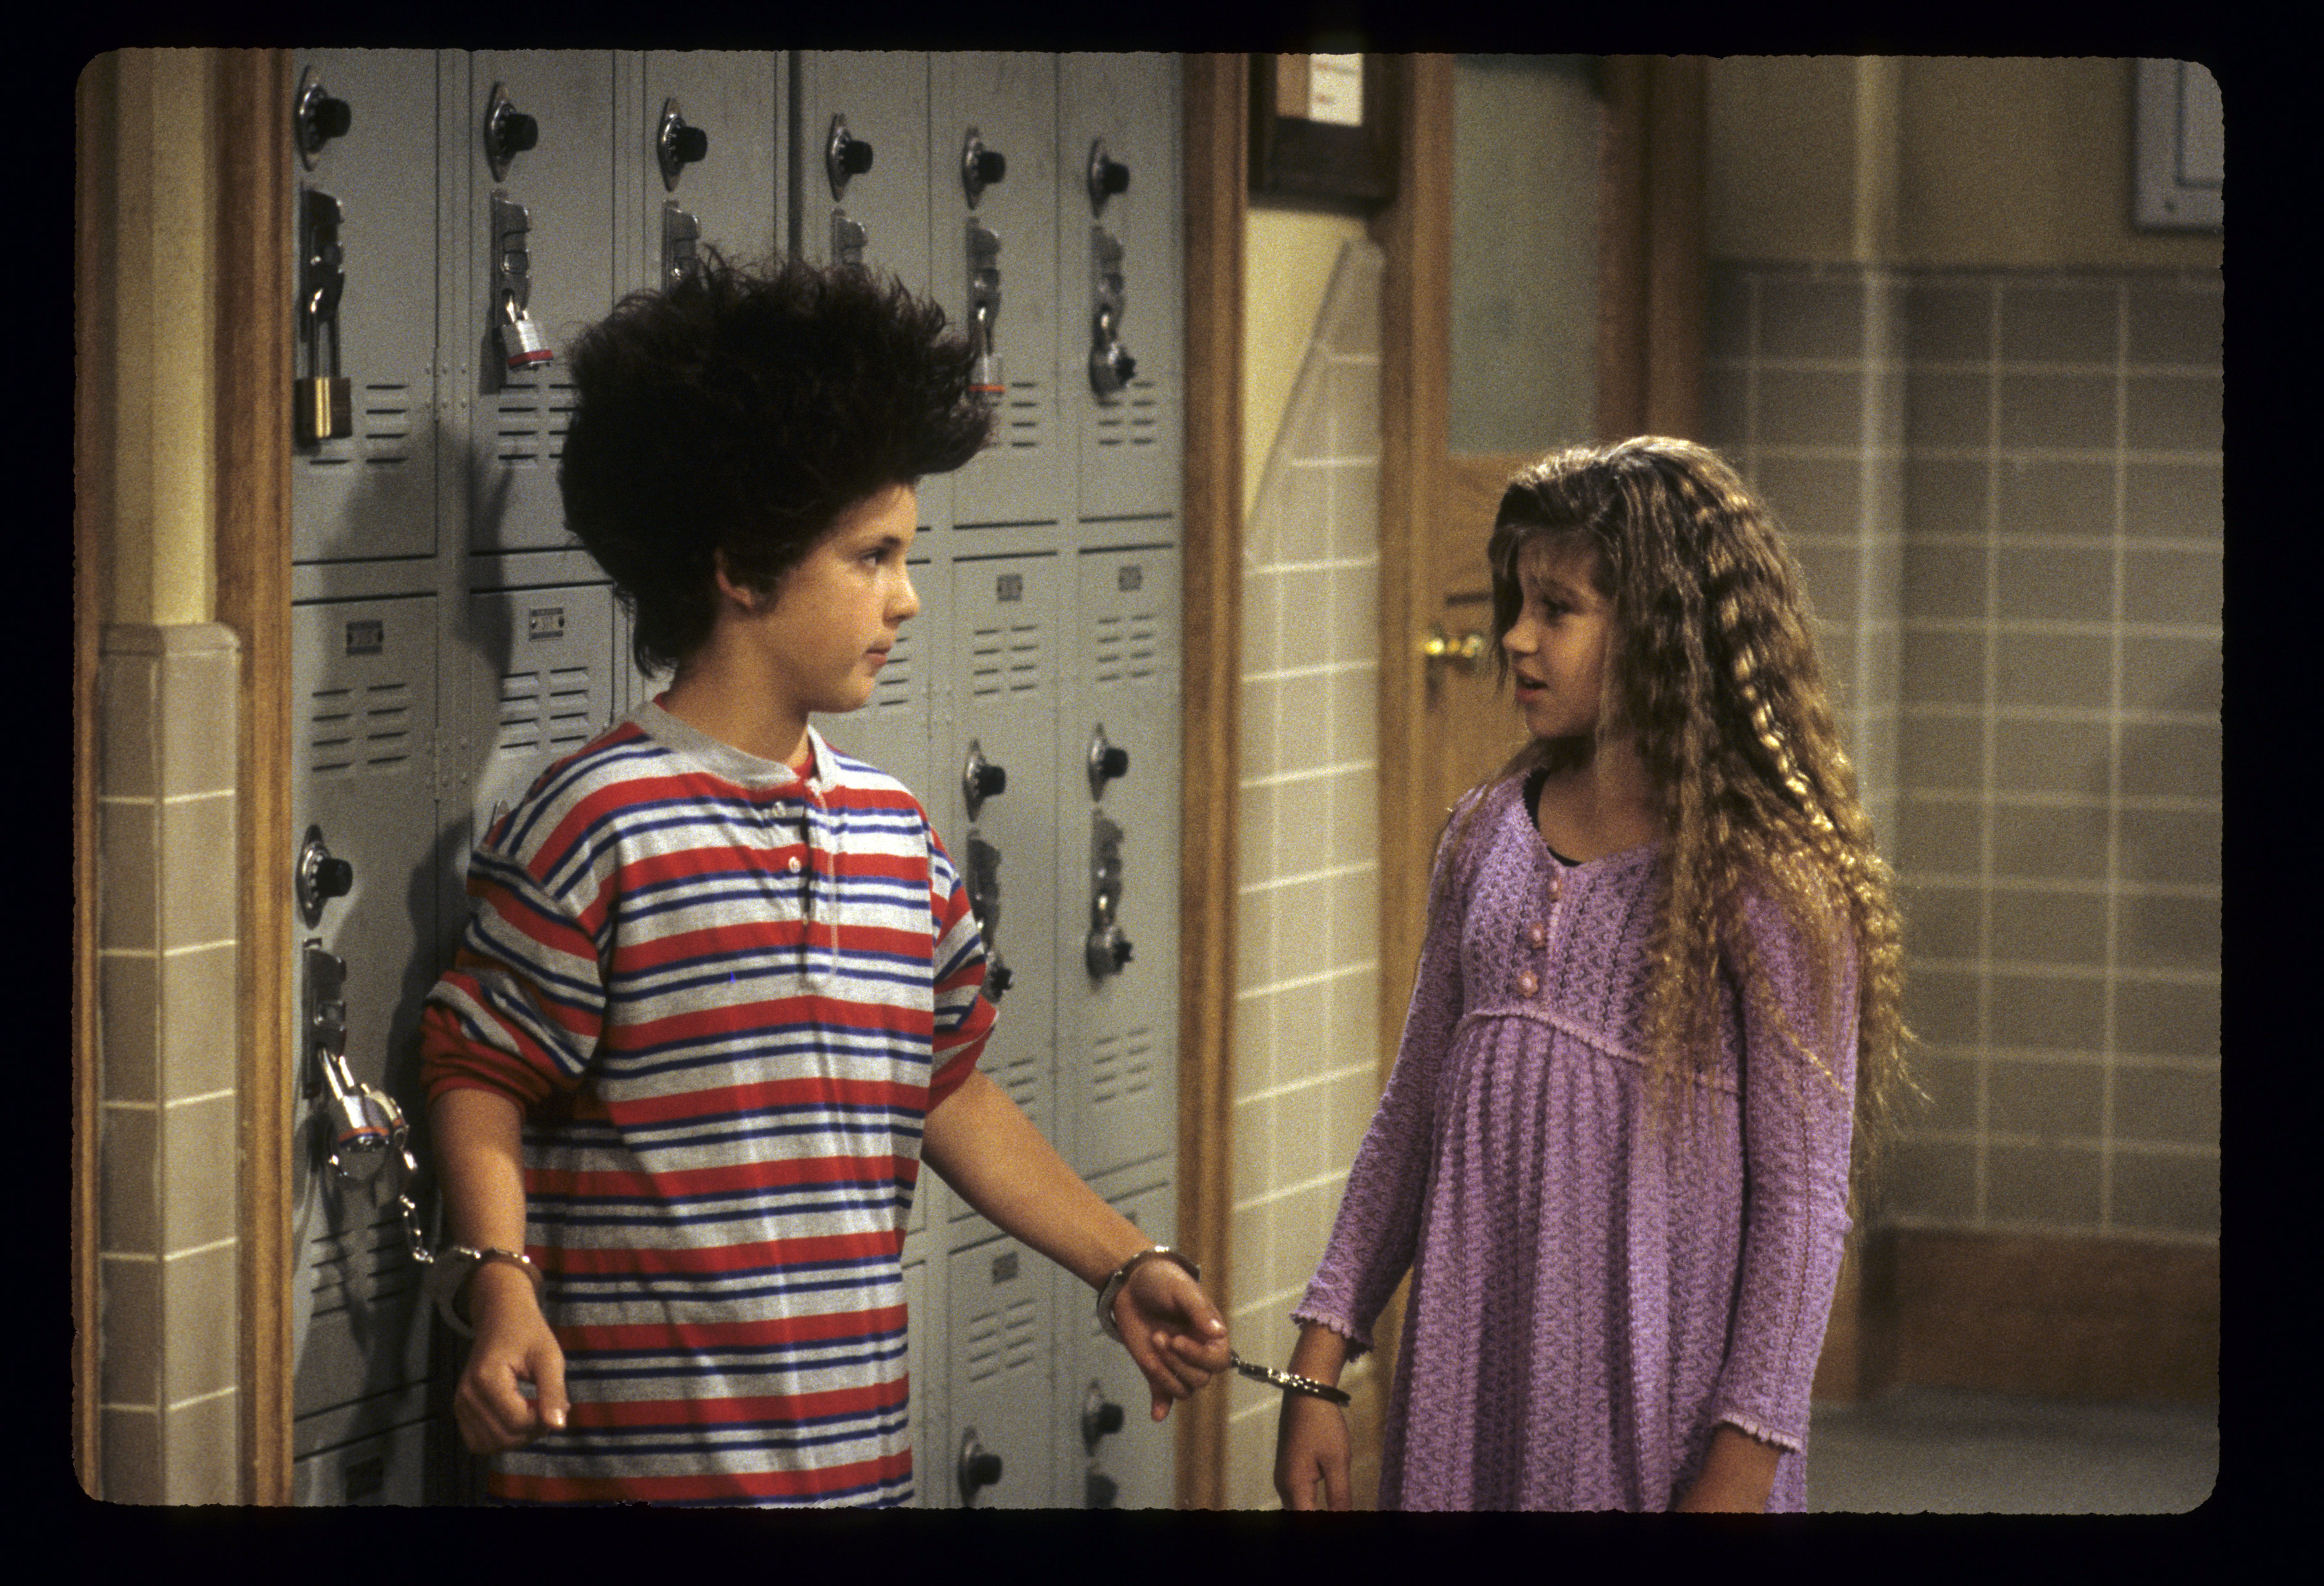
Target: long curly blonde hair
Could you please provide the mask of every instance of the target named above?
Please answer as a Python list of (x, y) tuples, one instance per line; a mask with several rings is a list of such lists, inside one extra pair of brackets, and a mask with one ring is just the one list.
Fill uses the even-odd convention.
[[(1595, 551), (1598, 586), (1615, 612), (1598, 729), (1634, 733), (1666, 836), (1642, 1035), (1660, 1116), (1676, 1093), (1692, 1098), (1720, 1052), (1718, 979), (1724, 970), (1827, 1083), (1840, 1084), (1832, 1065), (1774, 1003), (1745, 925), (1746, 899), (1755, 895), (1781, 909), (1806, 952), (1813, 1006), (1826, 1007), (1849, 945), (1857, 957), (1856, 1103), (1862, 1167), (1887, 1134), (1912, 1084), (1902, 1012), (1903, 954), (1900, 916), (1827, 700), (1800, 575), (1770, 513), (1711, 450), (1683, 441), (1647, 436), (1605, 447), (1563, 449), (1518, 472), (1506, 486), (1488, 549), (1493, 577), (1495, 653), (1505, 680), (1509, 659), (1499, 643), (1521, 613), (1520, 561), (1536, 549)], [(1572, 764), (1587, 745), (1537, 739), (1486, 784)]]

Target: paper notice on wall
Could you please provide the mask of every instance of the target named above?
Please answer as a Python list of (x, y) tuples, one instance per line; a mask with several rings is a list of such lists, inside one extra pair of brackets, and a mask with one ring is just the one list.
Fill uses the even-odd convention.
[(1312, 54), (1307, 57), (1309, 64), (1306, 118), (1319, 123), (1351, 126), (1362, 125), (1362, 58), (1360, 54)]

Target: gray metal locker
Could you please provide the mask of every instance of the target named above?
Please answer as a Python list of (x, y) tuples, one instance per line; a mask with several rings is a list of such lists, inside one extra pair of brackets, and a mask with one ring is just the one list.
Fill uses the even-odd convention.
[[(1059, 57), (1059, 291), (1062, 303), (1060, 401), (1077, 456), (1080, 513), (1085, 520), (1178, 513), (1183, 461), (1180, 98), (1178, 58), (1171, 54), (1073, 54)], [(1131, 364), (1125, 375), (1114, 347)]]
[(705, 244), (737, 262), (769, 258), (785, 250), (787, 236), (778, 219), (778, 194), (784, 168), (782, 86), (779, 58), (764, 51), (694, 51), (616, 56), (617, 73), (622, 80), (619, 143), (626, 166), (624, 189), (635, 195), (617, 221), (624, 231), (620, 291), (659, 287)]
[(821, 263), (854, 262), (893, 274), (916, 291), (926, 292), (930, 283), (928, 103), (928, 57), (906, 51), (807, 53), (798, 57), (797, 246), (800, 255)]
[[(1057, 1507), (1096, 1508), (1173, 1508), (1176, 1499), (1175, 1416), (1186, 1413), (1183, 1403), (1158, 1426), (1150, 1420), (1150, 1389), (1120, 1345), (1102, 1334), (1087, 1287), (1062, 1272), (1058, 1305), (1062, 1338), (1051, 1442), (1067, 1454), (1057, 1474)], [(1175, 1242), (1175, 1159), (1091, 1181), (1103, 1197), (1157, 1244)], [(1224, 1391), (1225, 1384), (1215, 1383), (1205, 1392)]]
[[(569, 544), (556, 483), (556, 466), (572, 405), (570, 380), (556, 351), (571, 336), (604, 314), (616, 294), (613, 231), (613, 57), (603, 51), (480, 51), (470, 58), (459, 170), (466, 181), (469, 237), (447, 295), (466, 307), (462, 342), (474, 366), (468, 442), (472, 474), (469, 544), (476, 551), (554, 549)], [(512, 370), (510, 334), (502, 328), (519, 309), (530, 323), (549, 360)]]
[[(945, 807), (934, 812), (949, 849), (967, 877), (988, 935), (988, 994), (995, 995), (1001, 1016), (981, 1065), (1045, 1133), (1055, 1128), (1053, 1046), (1058, 979), (1051, 939), (1056, 908), (1054, 721), (1058, 693), (1067, 566), (1053, 555), (958, 561), (952, 580), (954, 690), (948, 733), (939, 731), (936, 777), (945, 787)], [(982, 775), (987, 789), (971, 805), (971, 778)]]
[(1057, 1003), (1056, 1056), (1061, 1129), (1084, 1176), (1102, 1175), (1153, 1157), (1175, 1159), (1176, 1117), (1177, 883), (1179, 852), (1178, 552), (1169, 545), (1084, 552), (1074, 559), (1078, 583), (1074, 674), (1059, 719)]
[[(343, 379), (344, 433), (327, 424), (293, 443), (292, 558), (298, 563), (430, 556), (437, 544), (435, 373), (437, 180), (435, 58), (428, 52), (340, 50), (309, 51), (297, 57), (294, 107), (306, 111), (286, 152), (293, 169), (293, 289), (302, 304), (294, 316), (294, 379)], [(344, 106), (344, 130), (332, 133), (328, 105)]]
[(954, 1250), (947, 1260), (946, 1441), (940, 1446), (916, 1449), (918, 1496), (922, 1507), (1054, 1508), (1054, 1470), (1058, 1451), (1050, 1427), (1056, 1342), (1053, 1268), (1045, 1259), (1003, 1236)]
[(1074, 484), (1068, 448), (1062, 440), (1058, 408), (1056, 57), (1047, 55), (960, 52), (932, 56), (928, 94), (929, 198), (932, 290), (952, 320), (996, 359), (994, 402), (998, 417), (992, 445), (948, 480), (956, 527), (1059, 522), (1068, 514)]
[[(419, 1001), (435, 972), (411, 947), (434, 932), (436, 835), (431, 783), (435, 729), (436, 599), (424, 596), (304, 604), (292, 609), (294, 729), (293, 820), (302, 841), (302, 871), (317, 881), (302, 892), (298, 980), (301, 1023), (292, 1159), (292, 1341), (294, 1459), (405, 1425), (416, 1430), (395, 1445), (399, 1471), (417, 1470), (424, 1455), (416, 1425), (425, 1415), (429, 1321), (396, 1209), (394, 1179), (348, 1184), (329, 1165), (333, 1131), (326, 1074), (314, 1050), (322, 1029), (355, 1083), (381, 1086), (415, 1121)], [(351, 867), (335, 884), (325, 870), (333, 860)], [(414, 1134), (415, 1149), (424, 1152), (424, 1128)]]
[(453, 702), (464, 716), (463, 756), (445, 767), (446, 818), (468, 816), (471, 825), (454, 847), (463, 874), (470, 850), (500, 807), (515, 803), (549, 763), (584, 746), (620, 714), (611, 587), (602, 583), (477, 591), (467, 595), (460, 655), (446, 671), (457, 681)]

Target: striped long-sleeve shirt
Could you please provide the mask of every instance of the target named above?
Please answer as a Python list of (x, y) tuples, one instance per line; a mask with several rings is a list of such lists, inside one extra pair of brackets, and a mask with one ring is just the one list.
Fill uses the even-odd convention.
[(512, 1097), (523, 1108), (528, 1251), (545, 1272), (545, 1309), (567, 1357), (569, 1426), (497, 1461), (490, 1490), (506, 1500), (881, 1505), (906, 1501), (911, 1488), (902, 1249), (927, 1112), (970, 1074), (993, 1020), (982, 987), (985, 960), (964, 886), (917, 800), (895, 780), (810, 737), (814, 763), (807, 777), (731, 748), (650, 705), (546, 772), (478, 846), (468, 881), (474, 916), (422, 1018), (426, 1092), (475, 1085)]

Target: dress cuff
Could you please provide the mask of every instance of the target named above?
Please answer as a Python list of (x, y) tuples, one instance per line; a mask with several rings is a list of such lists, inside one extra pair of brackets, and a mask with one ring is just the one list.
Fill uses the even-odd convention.
[(1370, 1351), (1373, 1346), (1369, 1332), (1334, 1314), (1313, 1309), (1303, 1305), (1290, 1314), (1295, 1324), (1320, 1324), (1348, 1341), (1347, 1358), (1351, 1360)]

